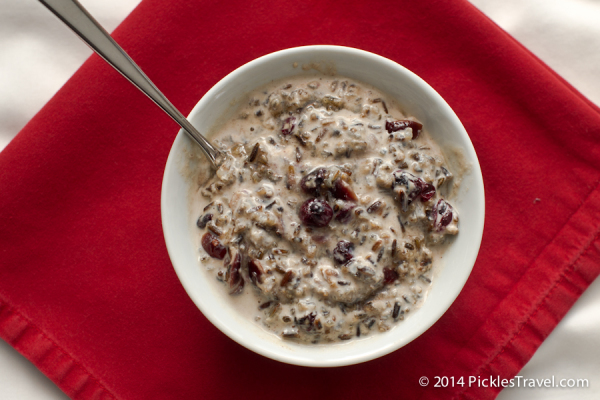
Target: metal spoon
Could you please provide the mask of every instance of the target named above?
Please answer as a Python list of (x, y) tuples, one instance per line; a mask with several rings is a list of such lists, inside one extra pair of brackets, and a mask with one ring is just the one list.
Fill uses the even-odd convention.
[(223, 158), (221, 153), (201, 134), (190, 123), (160, 91), (128, 55), (84, 8), (77, 0), (38, 0), (69, 27), (101, 57), (159, 106), (163, 110), (201, 147), (215, 169), (219, 166)]

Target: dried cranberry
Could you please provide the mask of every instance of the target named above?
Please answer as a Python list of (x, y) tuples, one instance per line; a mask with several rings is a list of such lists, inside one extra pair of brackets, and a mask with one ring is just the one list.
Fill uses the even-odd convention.
[(419, 184), (421, 187), (420, 198), (422, 202), (425, 202), (429, 200), (435, 195), (436, 191), (435, 187), (431, 184), (419, 179)]
[(304, 202), (300, 208), (299, 215), (301, 222), (307, 226), (316, 227), (323, 227), (328, 225), (331, 220), (333, 215), (333, 211), (330, 205), (326, 201), (314, 198)]
[(386, 123), (386, 129), (388, 133), (394, 132), (408, 128), (412, 128), (413, 135), (412, 139), (416, 139), (419, 135), (423, 127), (421, 123), (415, 121), (407, 120), (389, 121), (389, 119)]
[(258, 260), (252, 259), (248, 264), (248, 270), (251, 281), (256, 285), (263, 282), (263, 279), (262, 275), (264, 274), (264, 270), (261, 264)]
[(296, 124), (295, 125), (296, 118), (292, 116), (291, 116), (286, 119), (285, 119), (282, 127), (281, 132), (284, 135), (288, 135), (292, 133), (294, 129)]
[(434, 229), (439, 232), (443, 230), (446, 226), (450, 224), (453, 218), (453, 207), (447, 202), (443, 199), (441, 199), (433, 206), (432, 214)]
[(391, 284), (399, 278), (399, 276), (398, 272), (393, 269), (384, 266), (383, 270), (384, 278), (383, 283), (386, 284)]
[(394, 187), (399, 185), (404, 186), (406, 197), (403, 202), (403, 210), (406, 211), (408, 205), (412, 203), (412, 201), (419, 197), (422, 202), (430, 200), (435, 195), (436, 191), (435, 187), (431, 184), (430, 184), (410, 173), (402, 170), (398, 170), (393, 173), (394, 179)]
[(338, 178), (335, 181), (331, 190), (332, 195), (337, 199), (349, 201), (354, 201), (358, 200), (357, 196), (348, 183), (343, 180)]
[(345, 264), (353, 258), (353, 254), (352, 254), (354, 247), (353, 243), (346, 240), (340, 240), (337, 244), (333, 251), (333, 256), (334, 260), (340, 264)]
[(320, 194), (321, 188), (325, 180), (327, 172), (327, 169), (322, 167), (314, 170), (309, 173), (303, 177), (300, 183), (301, 188), (305, 193), (310, 194), (314, 196), (318, 196)]
[(335, 220), (339, 221), (340, 223), (345, 224), (349, 222), (352, 217), (352, 210), (356, 207), (355, 204), (349, 203), (345, 203), (338, 212), (335, 217)]
[(241, 256), (238, 252), (234, 257), (232, 261), (227, 268), (227, 282), (229, 286), (230, 290), (230, 294), (237, 294), (241, 293), (245, 283), (243, 278), (241, 274)]
[(202, 237), (201, 243), (204, 250), (212, 257), (218, 259), (222, 259), (226, 256), (227, 251), (226, 247), (222, 245), (218, 238), (214, 234), (210, 232), (206, 232)]

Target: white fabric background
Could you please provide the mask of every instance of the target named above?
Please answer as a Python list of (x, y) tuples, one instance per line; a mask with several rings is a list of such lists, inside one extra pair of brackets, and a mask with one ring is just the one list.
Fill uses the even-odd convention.
[[(0, 12), (0, 149), (4, 148), (17, 133), (70, 77), (92, 52), (55, 17), (35, 0), (3, 0)], [(471, 0), (472, 3), (513, 36), (595, 103), (600, 105), (600, 0)], [(556, 383), (560, 379), (588, 379), (590, 388), (512, 388), (504, 390), (498, 398), (525, 400), (570, 398), (585, 399), (600, 399), (600, 280), (596, 280), (519, 374), (525, 378), (545, 379), (555, 377)], [(67, 400), (66, 396), (27, 360), (6, 343), (0, 339), (0, 400)], [(94, 15), (107, 30), (112, 31), (138, 4), (140, 0), (81, 0), (82, 4)]]

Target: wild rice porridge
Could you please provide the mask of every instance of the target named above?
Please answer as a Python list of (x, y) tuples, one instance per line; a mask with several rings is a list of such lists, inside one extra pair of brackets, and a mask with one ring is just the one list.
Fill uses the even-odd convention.
[(455, 184), (442, 153), (421, 123), (403, 113), (397, 103), (371, 86), (338, 76), (313, 75), (277, 81), (250, 94), (235, 117), (222, 126), (212, 140), (226, 155), (226, 161), (209, 180), (199, 179), (197, 192), (193, 198), (196, 212), (200, 262), (232, 296), (243, 296), (255, 313), (252, 317), (269, 330), (285, 339), (311, 343), (333, 342), (371, 335), (388, 329), (422, 304), (432, 280), (436, 256), (441, 253), (446, 237), (458, 234), (458, 214), (446, 199)]

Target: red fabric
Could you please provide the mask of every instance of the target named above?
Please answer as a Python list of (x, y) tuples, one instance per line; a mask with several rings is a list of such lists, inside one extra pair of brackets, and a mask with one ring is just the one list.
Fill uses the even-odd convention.
[(0, 335), (38, 366), (73, 399), (148, 399), (333, 398), (494, 398), (499, 388), (457, 387), (445, 389), (419, 386), (418, 377), (450, 376), (513, 377), (600, 271), (600, 117), (599, 110), (464, 0), (326, 2), (146, 0), (116, 29), (114, 36), (171, 100), (186, 114), (211, 86), (237, 66), (267, 53), (303, 44), (340, 44), (371, 51), (397, 61), (427, 80), (452, 106), (470, 134), (481, 163), (486, 191), (486, 225), (480, 253), (469, 281), (452, 307), (430, 330), (409, 345), (385, 357), (359, 365), (328, 369), (312, 369), (281, 364), (250, 352), (223, 335), (204, 318), (184, 292), (172, 268), (163, 241), (159, 209), (162, 172), (178, 127), (95, 55), (90, 59), (0, 155)]

